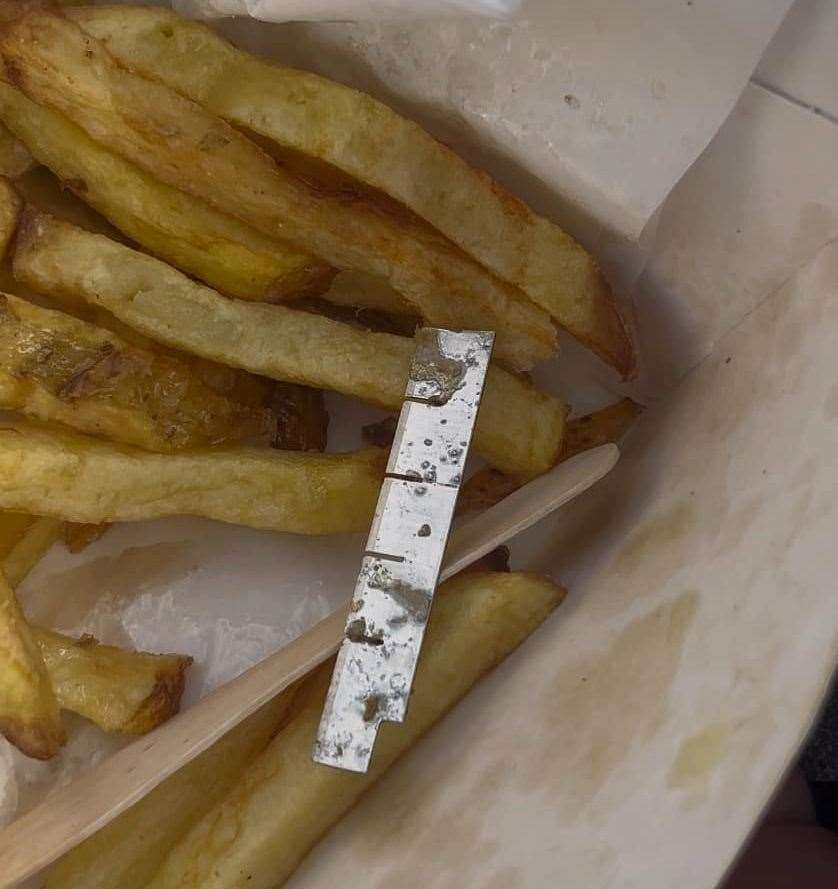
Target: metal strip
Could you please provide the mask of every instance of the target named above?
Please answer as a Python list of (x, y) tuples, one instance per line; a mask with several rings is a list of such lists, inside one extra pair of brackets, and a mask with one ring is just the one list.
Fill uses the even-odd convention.
[(416, 335), (417, 347), (391, 453), (372, 526), (312, 756), (319, 763), (358, 772), (367, 772), (381, 721), (403, 722), (454, 512), (495, 336), (488, 332), (458, 332), (423, 327)]

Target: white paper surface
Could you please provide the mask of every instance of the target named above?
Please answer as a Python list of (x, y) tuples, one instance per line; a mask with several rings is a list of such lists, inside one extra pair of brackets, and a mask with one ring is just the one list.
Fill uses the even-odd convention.
[(227, 30), (252, 48), (286, 64), (319, 72), (363, 89), (424, 124), (432, 133), (501, 180), (538, 210), (577, 229), (581, 218), (594, 225), (581, 238), (595, 244), (601, 225), (632, 240), (723, 123), (792, 0), (678, 0), (638, 0), (628, 3), (611, 0), (529, 0), (518, 15), (503, 21), (468, 19), (415, 23), (312, 23), (256, 27), (250, 22), (231, 22)]
[(178, 11), (198, 17), (211, 19), (222, 16), (245, 15), (268, 22), (303, 21), (349, 21), (390, 19), (409, 20), (446, 15), (471, 14), (493, 16), (508, 15), (520, 6), (520, 0), (175, 0), (173, 5)]

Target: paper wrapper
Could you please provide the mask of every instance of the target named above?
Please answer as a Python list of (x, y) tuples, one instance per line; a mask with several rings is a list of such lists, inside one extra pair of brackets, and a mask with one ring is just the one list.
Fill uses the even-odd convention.
[(521, 0), (175, 0), (174, 7), (177, 11), (193, 17), (211, 19), (227, 16), (250, 16), (258, 20), (271, 22), (304, 21), (412, 20), (452, 15), (506, 16), (518, 9)]
[[(660, 214), (658, 238), (638, 293), (638, 320), (656, 407), (644, 416), (615, 475), (601, 488), (515, 544), (515, 564), (551, 570), (572, 588), (571, 598), (535, 637), (488, 680), (327, 839), (291, 883), (296, 889), (327, 885), (363, 866), (368, 884), (456, 886), (645, 885), (653, 867), (662, 886), (712, 885), (749, 829), (811, 718), (835, 651), (836, 607), (827, 592), (836, 567), (826, 539), (834, 532), (834, 462), (830, 456), (836, 421), (833, 338), (836, 248), (827, 249), (784, 290), (776, 289), (838, 230), (836, 219), (809, 209), (809, 226), (798, 227), (788, 210), (802, 194), (811, 206), (822, 200), (838, 137), (779, 101), (749, 88), (723, 132)], [(225, 25), (238, 43), (365, 88), (415, 118), (588, 243), (601, 243), (626, 281), (643, 270), (633, 239), (724, 118), (787, 3), (738, 4), (736, 16), (722, 3), (616, 5), (563, 3), (561, 19), (547, 17), (548, 4), (530, 4), (531, 24), (446, 23), (414, 29), (367, 25)], [(358, 566), (360, 539), (300, 539), (183, 518), (118, 527), (77, 557), (55, 547), (24, 585), (24, 603), (32, 618), (68, 632), (91, 632), (105, 641), (195, 656), (186, 704), (292, 638), (349, 595)], [(6, 820), (118, 744), (78, 721), (68, 749), (51, 764), (32, 763), (5, 746), (0, 801)], [(612, 378), (573, 345), (539, 376), (585, 411), (619, 391)], [(330, 403), (338, 448), (351, 444), (360, 422), (379, 416), (335, 397)], [(794, 183), (776, 183), (802, 143), (812, 148), (809, 166)], [(703, 361), (673, 395), (664, 389)], [(748, 260), (748, 273), (737, 266), (737, 250)], [(738, 267), (739, 288), (724, 284)]]

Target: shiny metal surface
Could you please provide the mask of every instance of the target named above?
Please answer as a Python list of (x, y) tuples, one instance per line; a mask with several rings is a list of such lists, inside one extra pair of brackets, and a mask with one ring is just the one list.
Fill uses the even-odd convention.
[(494, 337), (488, 332), (454, 332), (426, 327), (417, 333), (417, 349), (383, 484), (313, 752), (316, 762), (357, 772), (368, 770), (379, 725), (384, 721), (403, 721), (441, 566), (486, 375)]

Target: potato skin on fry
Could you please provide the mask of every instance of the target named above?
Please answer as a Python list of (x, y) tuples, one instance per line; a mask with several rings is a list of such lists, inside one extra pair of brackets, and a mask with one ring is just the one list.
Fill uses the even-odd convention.
[(519, 290), (499, 280), (428, 226), (408, 216), (389, 214), (377, 206), (318, 191), (291, 174), (237, 130), (160, 84), (137, 76), (118, 66), (100, 44), (63, 16), (42, 8), (28, 10), (0, 30), (0, 51), (12, 84), (31, 98), (69, 117), (93, 138), (157, 178), (262, 231), (267, 237), (284, 239), (313, 254), (334, 268), (358, 270), (385, 278), (426, 320), (441, 326), (491, 329), (496, 332), (495, 355), (514, 370), (525, 370), (557, 349), (556, 331), (547, 313), (527, 300)]
[(25, 620), (14, 592), (5, 578), (0, 573), (0, 733), (24, 753), (33, 758), (45, 760), (57, 754), (66, 739), (57, 701), (41, 653)]
[(37, 163), (24, 145), (4, 126), (0, 126), (0, 176), (15, 178), (23, 175), (30, 171)]
[(2, 548), (2, 561), (0, 567), (10, 585), (15, 588), (20, 584), (29, 572), (61, 536), (64, 523), (57, 519), (44, 516), (27, 516), (28, 521), (25, 528), (12, 541), (6, 540), (7, 545)]
[(310, 755), (333, 665), (328, 662), (312, 674), (302, 692), (299, 712), (251, 765), (225, 799), (207, 809), (203, 817), (172, 849), (147, 889), (272, 889), (283, 883), (320, 838), (402, 754), (408, 751), (478, 680), (517, 647), (560, 604), (565, 592), (547, 579), (526, 574), (463, 574), (439, 588), (413, 688), (407, 720), (403, 725), (385, 723), (380, 730), (370, 771), (364, 776), (314, 764)]
[(4, 258), (17, 226), (22, 206), (22, 201), (11, 184), (5, 179), (0, 178), (0, 261)]
[(193, 372), (189, 365), (174, 358), (130, 346), (113, 334), (65, 314), (42, 308), (7, 294), (0, 294), (0, 407), (17, 410), (44, 421), (57, 421), (84, 432), (162, 452), (235, 440), (268, 431), (269, 415), (266, 410), (245, 407), (210, 390)]
[(184, 687), (186, 670), (192, 662), (192, 658), (176, 655), (159, 655), (129, 651), (102, 644), (90, 636), (75, 639), (38, 627), (32, 627), (32, 634), (44, 660), (50, 680), (60, 707), (77, 713), (93, 721), (105, 731), (131, 735), (145, 734), (177, 713)]
[(278, 696), (161, 784), (138, 803), (62, 858), (52, 869), (47, 879), (45, 889), (143, 889), (168, 852), (201, 816), (203, 812), (230, 791), (241, 774), (287, 720), (298, 690), (296, 684)]
[(83, 130), (58, 112), (32, 101), (8, 83), (0, 82), (0, 118), (70, 190), (109, 220), (118, 229), (156, 255), (230, 295), (245, 299), (277, 301), (303, 294), (315, 294), (327, 288), (335, 272), (309, 254), (269, 238), (245, 224), (160, 181), (93, 141)]
[[(606, 443), (619, 441), (642, 411), (641, 406), (628, 397), (597, 411), (567, 421), (561, 460), (566, 460), (577, 454)], [(521, 486), (524, 480), (502, 473), (490, 466), (478, 471), (467, 480), (462, 489), (457, 505), (457, 510), (459, 514), (485, 510), (498, 503)]]
[[(316, 157), (400, 201), (502, 279), (518, 287), (556, 321), (626, 377), (634, 372), (635, 359), (632, 341), (608, 285), (594, 258), (556, 225), (539, 216), (485, 174), (473, 168), (417, 125), (369, 96), (316, 75), (268, 63), (236, 49), (200, 23), (184, 20), (168, 9), (144, 7), (88, 7), (66, 13), (88, 33), (101, 40), (118, 62), (145, 77), (156, 79), (237, 126), (244, 126), (294, 151)], [(225, 87), (235, 82), (235, 91)]]
[(299, 453), (240, 446), (225, 446), (163, 455), (23, 422), (4, 421), (0, 426), (0, 508), (33, 513), (79, 522), (129, 521), (175, 515), (196, 515), (257, 528), (303, 534), (324, 534), (367, 531), (372, 517), (384, 470), (385, 456), (376, 449), (344, 454)]
[[(386, 408), (401, 408), (414, 347), (408, 338), (353, 329), (349, 326), (285, 306), (230, 301), (153, 258), (42, 214), (23, 214), (14, 261), (14, 276), (38, 291), (56, 297), (68, 296), (108, 310), (124, 323), (170, 346), (275, 379), (341, 392)], [(516, 476), (531, 477), (549, 469), (560, 456), (565, 417), (563, 404), (503, 369), (491, 366), (488, 373), (475, 432), (475, 448), (494, 466)]]

